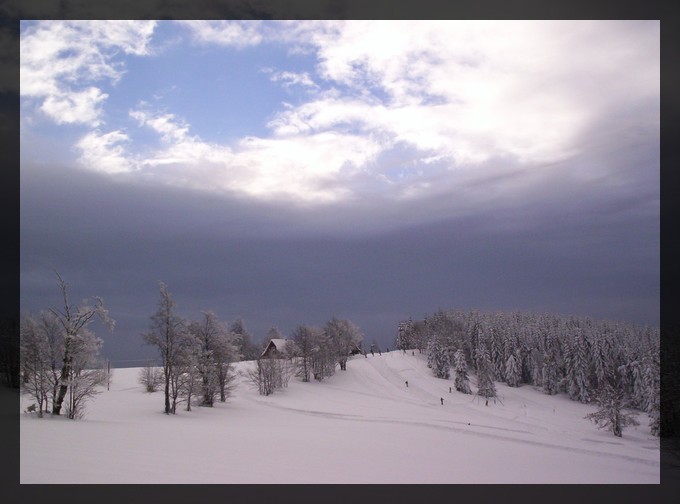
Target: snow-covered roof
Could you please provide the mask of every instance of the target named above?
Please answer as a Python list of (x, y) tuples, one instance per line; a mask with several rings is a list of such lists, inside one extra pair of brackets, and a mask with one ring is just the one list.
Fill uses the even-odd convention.
[(275, 338), (277, 339), (271, 339), (264, 351), (263, 350), (262, 355), (264, 355), (270, 348), (272, 346), (279, 352), (283, 352), (289, 340), (285, 339)]

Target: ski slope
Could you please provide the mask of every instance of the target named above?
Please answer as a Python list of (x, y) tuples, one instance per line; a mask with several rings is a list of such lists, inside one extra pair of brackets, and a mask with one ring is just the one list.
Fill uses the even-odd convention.
[[(582, 418), (596, 408), (569, 400), (565, 395), (549, 396), (527, 385), (514, 389), (497, 382), (498, 400), (486, 406), (482, 398), (456, 392), (452, 380), (436, 379), (427, 368), (424, 355), (394, 351), (380, 355), (354, 356), (346, 369), (321, 382), (304, 383), (294, 377), (287, 387), (265, 398), (242, 375), (251, 362), (239, 362), (236, 387), (228, 401), (211, 408), (194, 407), (188, 413), (183, 403), (175, 416), (162, 414), (163, 392), (147, 393), (137, 382), (138, 368), (115, 369), (110, 391), (104, 391), (88, 404), (85, 419), (77, 421), (47, 416), (42, 419), (22, 412), (20, 437), (20, 483), (453, 483), (660, 483), (659, 440), (650, 434), (647, 415), (639, 414), (640, 426), (626, 428), (621, 439)], [(33, 401), (22, 397), (21, 411)], [(471, 376), (472, 390), (476, 390), (475, 378)]]

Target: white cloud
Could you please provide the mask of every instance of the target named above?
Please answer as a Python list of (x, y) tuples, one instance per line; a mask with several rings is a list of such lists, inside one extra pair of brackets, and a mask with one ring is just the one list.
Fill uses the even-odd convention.
[(54, 93), (47, 96), (40, 108), (44, 113), (51, 117), (57, 124), (68, 123), (84, 123), (96, 126), (102, 122), (99, 119), (101, 112), (99, 105), (109, 96), (95, 87), (90, 87), (82, 91), (74, 91), (70, 93)]
[(130, 116), (137, 120), (141, 126), (148, 126), (157, 132), (161, 134), (163, 141), (168, 142), (180, 142), (186, 138), (188, 133), (189, 128), (186, 124), (177, 121), (176, 117), (172, 114), (155, 115), (147, 111), (141, 110), (130, 111)]
[(274, 82), (282, 82), (282, 86), (286, 88), (295, 85), (300, 85), (304, 87), (315, 88), (320, 88), (310, 77), (308, 72), (297, 73), (295, 72), (282, 71), (280, 72), (274, 72), (270, 78)]
[(123, 73), (124, 67), (116, 54), (121, 51), (126, 54), (143, 55), (149, 54), (149, 42), (156, 24), (152, 21), (42, 21), (22, 31), (20, 39), (20, 88), (21, 96), (38, 100), (40, 110), (57, 123), (78, 123), (93, 126), (101, 125), (102, 110), (101, 105), (108, 95), (92, 85), (104, 79), (116, 83)]
[(79, 161), (83, 166), (91, 170), (109, 174), (117, 174), (130, 172), (135, 169), (135, 164), (121, 144), (129, 141), (128, 135), (123, 132), (118, 130), (107, 133), (102, 133), (97, 130), (89, 132), (85, 135), (77, 142), (76, 147), (81, 153)]
[[(316, 73), (298, 69), (265, 69), (273, 82), (315, 90), (306, 101), (286, 104), (268, 120), (269, 136), (244, 138), (228, 146), (209, 142), (191, 133), (191, 126), (175, 114), (141, 108), (130, 112), (130, 117), (160, 135), (162, 146), (131, 158), (121, 144), (127, 137), (119, 132), (106, 135), (95, 133), (81, 139), (82, 161), (109, 173), (136, 171), (163, 183), (209, 190), (233, 191), (259, 198), (288, 197), (315, 202), (344, 200), (363, 193), (365, 186), (379, 187), (393, 197), (423, 197), (490, 177), (507, 187), (518, 187), (528, 180), (526, 168), (567, 160), (583, 149), (582, 138), (601, 118), (621, 108), (659, 98), (659, 24), (654, 22), (350, 21), (260, 23), (252, 21), (182, 22), (200, 43), (239, 47), (273, 41), (317, 57)], [(99, 78), (118, 79), (122, 70), (109, 61), (84, 63), (87, 53), (57, 57), (60, 47), (41, 47), (32, 52), (35, 61), (54, 61), (56, 79), (41, 79), (37, 73), (26, 75), (26, 94), (47, 97), (42, 109), (57, 120), (98, 124), (100, 106), (107, 96), (90, 87), (66, 98), (59, 93), (86, 66)], [(515, 166), (523, 181), (508, 182), (503, 171), (503, 166)], [(645, 109), (644, 124), (658, 123), (658, 111)], [(382, 158), (397, 159), (400, 155), (409, 161), (381, 166)]]
[[(278, 134), (291, 134), (297, 131), (314, 132), (352, 123), (365, 131), (388, 133), (418, 149), (451, 157), (458, 164), (479, 163), (497, 156), (509, 156), (523, 163), (545, 163), (567, 158), (579, 148), (575, 142), (597, 117), (632, 99), (639, 100), (659, 93), (658, 23), (595, 22), (354, 21), (339, 22), (316, 29), (316, 22), (301, 22), (295, 30), (296, 37), (315, 47), (319, 61), (318, 70), (323, 79), (350, 87), (354, 95), (368, 95), (374, 99), (361, 102), (352, 97), (328, 98), (302, 104), (278, 115), (270, 124)], [(383, 102), (376, 107), (375, 98)]]
[(138, 170), (146, 178), (165, 184), (211, 190), (236, 192), (262, 198), (282, 197), (309, 202), (323, 202), (336, 201), (352, 195), (346, 181), (363, 171), (383, 149), (382, 145), (369, 137), (331, 132), (276, 138), (246, 137), (233, 147), (206, 142), (197, 136), (189, 134), (190, 126), (172, 114), (152, 112), (148, 110), (134, 110), (129, 113), (141, 126), (150, 128), (161, 136), (163, 143), (162, 147), (131, 157), (120, 144), (129, 140), (127, 135), (119, 131), (104, 134), (93, 132), (83, 137), (76, 145), (81, 152), (80, 163), (91, 169), (111, 174), (119, 174)]
[(189, 29), (194, 40), (206, 44), (214, 44), (226, 46), (242, 47), (259, 44), (263, 38), (259, 30), (261, 23), (258, 21), (228, 21), (224, 20), (216, 21), (208, 21), (190, 20), (177, 22)]

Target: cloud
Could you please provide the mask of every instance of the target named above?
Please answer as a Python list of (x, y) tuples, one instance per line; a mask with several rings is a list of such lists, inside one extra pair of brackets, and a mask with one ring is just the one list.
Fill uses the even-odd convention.
[(83, 166), (94, 171), (110, 174), (114, 174), (127, 173), (135, 169), (135, 163), (129, 157), (124, 148), (121, 144), (129, 141), (128, 135), (121, 131), (113, 131), (106, 133), (102, 133), (96, 130), (86, 134), (77, 142), (76, 147), (81, 153), (79, 161)]
[(203, 44), (215, 44), (223, 46), (244, 47), (259, 44), (263, 39), (262, 35), (259, 30), (261, 23), (258, 21), (209, 21), (190, 20), (177, 22), (190, 30), (193, 40)]
[[(340, 179), (357, 173), (381, 151), (382, 147), (379, 143), (359, 135), (325, 132), (281, 138), (246, 137), (233, 147), (207, 142), (189, 133), (190, 125), (172, 114), (139, 109), (130, 112), (130, 116), (136, 119), (140, 126), (149, 127), (160, 135), (164, 144), (159, 148), (147, 151), (136, 158), (135, 162), (126, 159), (123, 150), (119, 147), (111, 151), (112, 142), (119, 142), (124, 139), (119, 135), (108, 137), (90, 135), (78, 145), (84, 151), (90, 147), (94, 150), (80, 159), (94, 164), (99, 157), (106, 165), (133, 171), (137, 165), (149, 177), (154, 177), (158, 182), (206, 190), (235, 192), (259, 198), (280, 197), (309, 202), (336, 201), (348, 195)], [(101, 170), (113, 173), (110, 169)]]
[(102, 124), (102, 105), (108, 95), (92, 84), (104, 81), (117, 82), (124, 73), (124, 66), (120, 61), (119, 52), (140, 56), (149, 54), (149, 42), (156, 25), (154, 21), (42, 21), (30, 26), (21, 32), (20, 45), (20, 91), (22, 97), (38, 100), (40, 104), (39, 109), (57, 123), (83, 124), (95, 127)]
[(277, 72), (273, 72), (270, 78), (273, 82), (281, 82), (284, 88), (288, 88), (294, 85), (300, 85), (304, 87), (319, 89), (319, 87), (310, 77), (308, 72), (299, 73), (286, 71), (281, 71)]
[[(266, 68), (271, 80), (285, 88), (300, 86), (314, 93), (296, 96), (296, 103), (285, 103), (267, 119), (268, 134), (237, 139), (229, 144), (210, 143), (191, 132), (191, 125), (174, 112), (136, 108), (129, 117), (160, 136), (160, 147), (136, 146), (134, 158), (122, 147), (125, 140), (134, 148), (136, 135), (117, 131), (106, 135), (96, 131), (79, 141), (82, 163), (108, 173), (133, 172), (161, 183), (204, 190), (233, 192), (260, 199), (292, 198), (304, 202), (338, 202), (379, 195), (392, 200), (426, 198), (430, 195), (474, 187), (490, 179), (511, 198), (516, 187), (526, 188), (533, 180), (532, 171), (578, 158), (593, 147), (593, 138), (605, 143), (597, 149), (612, 150), (610, 135), (595, 132), (608, 118), (625, 111), (640, 124), (659, 128), (659, 22), (586, 21), (297, 21), (275, 22), (237, 21), (180, 21), (200, 44), (240, 47), (269, 43), (304, 52), (317, 63), (313, 70)], [(102, 126), (102, 108), (108, 95), (90, 84), (93, 79), (117, 80), (125, 69), (101, 48), (116, 47), (134, 51), (127, 40), (148, 41), (154, 25), (135, 31), (128, 24), (106, 33), (97, 25), (76, 25), (81, 35), (101, 35), (101, 43), (74, 42), (76, 30), (72, 25), (38, 25), (25, 33), (26, 69), (38, 68), (37, 62), (54, 62), (53, 76), (27, 71), (22, 83), (26, 96), (43, 97), (42, 110), (56, 121)], [(591, 173), (588, 163), (572, 163), (570, 170)], [(78, 90), (70, 87), (86, 70), (89, 76)], [(617, 167), (608, 162), (600, 166), (605, 175), (615, 173)], [(628, 137), (641, 134), (630, 123)], [(137, 54), (150, 54), (150, 49), (137, 49)], [(483, 191), (472, 191), (482, 199)]]

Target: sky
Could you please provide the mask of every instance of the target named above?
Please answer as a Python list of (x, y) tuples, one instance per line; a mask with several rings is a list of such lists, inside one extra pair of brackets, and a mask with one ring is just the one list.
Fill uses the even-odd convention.
[(210, 309), (228, 323), (240, 316), (256, 341), (275, 325), (286, 336), (299, 324), (322, 325), (333, 316), (350, 319), (362, 329), (366, 341), (392, 345), (399, 320), (423, 317), (439, 308), (545, 312), (659, 325), (660, 230), (660, 21), (22, 21), (20, 27), (21, 160), (20, 177), (20, 310), (33, 313), (60, 305), (55, 270), (67, 281), (73, 301), (100, 295), (116, 322), (114, 334), (96, 331), (105, 340), (103, 355), (122, 364), (155, 355), (141, 340), (159, 301), (159, 281), (167, 283), (181, 315), (191, 319)]

